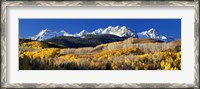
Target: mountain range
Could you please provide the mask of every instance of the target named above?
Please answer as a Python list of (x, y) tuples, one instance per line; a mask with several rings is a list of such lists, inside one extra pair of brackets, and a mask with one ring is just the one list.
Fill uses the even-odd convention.
[(120, 37), (125, 37), (142, 38), (148, 38), (162, 41), (166, 42), (170, 42), (175, 40), (176, 39), (170, 36), (159, 34), (159, 32), (154, 28), (152, 28), (142, 32), (138, 32), (129, 28), (125, 26), (109, 26), (106, 28), (100, 28), (95, 30), (91, 32), (85, 31), (87, 30), (83, 30), (80, 32), (75, 34), (71, 34), (63, 30), (59, 31), (54, 31), (47, 29), (42, 30), (36, 35), (30, 38), (33, 40), (42, 41), (47, 40), (51, 38), (63, 36), (68, 37), (73, 37), (84, 38), (88, 35), (106, 35), (104, 34), (114, 35)]

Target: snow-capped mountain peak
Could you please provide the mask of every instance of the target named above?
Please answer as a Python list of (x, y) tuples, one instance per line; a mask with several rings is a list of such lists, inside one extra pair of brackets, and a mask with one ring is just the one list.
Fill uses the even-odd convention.
[(152, 28), (147, 31), (148, 33), (151, 37), (155, 37), (158, 33), (156, 29)]
[(86, 35), (91, 34), (85, 30), (82, 30), (82, 31), (73, 35), (75, 37), (79, 37), (84, 38)]
[(156, 37), (158, 34), (157, 30), (153, 28), (149, 29), (149, 30), (138, 33), (137, 34), (139, 38), (156, 38)]
[(40, 41), (44, 40), (55, 37), (62, 36), (69, 36), (71, 35), (67, 33), (63, 30), (62, 30), (58, 32), (47, 29), (43, 29), (45, 30), (42, 30), (36, 35), (32, 37), (31, 38), (31, 39)]
[(103, 30), (104, 29), (100, 28), (92, 32), (91, 33), (91, 34), (98, 35), (102, 34)]
[(50, 33), (51, 31), (47, 29), (43, 29), (45, 30), (42, 30), (36, 35), (32, 37), (31, 38), (31, 39), (36, 40), (42, 40), (46, 34)]
[(116, 27), (110, 26), (106, 27), (108, 28), (102, 29), (103, 28), (94, 31), (94, 32), (91, 33), (95, 34), (93, 33), (98, 34), (110, 34), (115, 35), (121, 37), (127, 36), (131, 36), (135, 37), (135, 33), (129, 29), (125, 26), (120, 26), (122, 27), (118, 26), (114, 26)]
[(164, 35), (160, 35), (156, 29), (152, 28), (150, 29), (149, 30), (137, 33), (138, 38), (150, 38), (159, 40), (167, 42), (174, 40), (173, 37), (171, 37)]
[(38, 35), (39, 36), (46, 34), (51, 31), (47, 29), (43, 29), (45, 30), (41, 30)]
[(158, 31), (154, 28), (151, 28), (147, 31), (151, 32)]
[(146, 38), (150, 38), (159, 40), (167, 42), (173, 41), (175, 39), (172, 37), (164, 35), (160, 35), (156, 29), (155, 28), (151, 28), (148, 30), (141, 32), (136, 33), (136, 31), (132, 30), (125, 26), (109, 26), (106, 28), (99, 28), (95, 30), (92, 32), (88, 32), (85, 30), (80, 31), (79, 33), (73, 34), (68, 33), (64, 30), (58, 31), (59, 32), (55, 31), (54, 31), (47, 29), (41, 30), (38, 34), (30, 38), (34, 40), (38, 40), (40, 41), (55, 37), (62, 36), (68, 36), (79, 37), (84, 38), (86, 35), (91, 34), (95, 35), (108, 34), (115, 35), (121, 37), (129, 37)]
[(85, 31), (87, 30), (83, 30), (78, 34), (84, 35), (86, 35), (90, 32)]

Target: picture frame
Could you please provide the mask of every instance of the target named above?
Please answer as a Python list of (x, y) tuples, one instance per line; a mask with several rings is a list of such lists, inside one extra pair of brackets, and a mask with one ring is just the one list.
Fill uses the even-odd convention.
[[(1, 87), (2, 89), (11, 88), (61, 88), (59, 87), (66, 88), (192, 88), (199, 89), (199, 1), (197, 0), (195, 1), (2, 1), (1, 4)], [(183, 83), (8, 83), (7, 80), (8, 76), (7, 71), (8, 71), (7, 62), (7, 54), (8, 56), (7, 49), (7, 40), (8, 42), (7, 33), (7, 26), (8, 22), (7, 21), (8, 13), (7, 8), (10, 7), (22, 7), (25, 6), (33, 6), (38, 7), (42, 6), (53, 7), (58, 6), (62, 7), (63, 6), (67, 7), (80, 6), (86, 7), (95, 6), (104, 6), (102, 7), (111, 6), (118, 6), (116, 7), (123, 6), (127, 6), (132, 7), (130, 6), (136, 7), (147, 6), (151, 7), (152, 6), (159, 6), (164, 7), (162, 6), (169, 7), (181, 7), (186, 6), (184, 7), (190, 6), (194, 7), (194, 22), (194, 33), (195, 31), (194, 38), (195, 40), (194, 45), (195, 51), (194, 49), (195, 55), (193, 56), (195, 56), (193, 60), (195, 61), (194, 68), (194, 80), (195, 80), (193, 84)]]

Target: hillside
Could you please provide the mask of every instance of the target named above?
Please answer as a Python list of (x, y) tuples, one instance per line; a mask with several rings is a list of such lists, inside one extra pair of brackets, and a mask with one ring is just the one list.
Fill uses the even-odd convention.
[[(39, 42), (48, 46), (48, 47), (63, 48), (72, 48), (89, 47), (94, 47), (99, 45), (108, 43), (121, 41), (125, 40), (127, 41), (123, 41), (125, 42), (130, 41), (128, 42), (135, 43), (163, 43), (163, 41), (147, 38), (140, 39), (138, 38), (132, 38), (132, 37), (128, 39), (128, 37), (119, 37), (114, 35), (104, 34), (102, 35), (88, 35), (83, 38), (77, 37), (68, 36), (64, 36), (56, 37), (42, 41), (39, 41)], [(25, 43), (34, 41), (36, 40), (26, 39), (20, 39), (19, 42), (21, 44), (25, 42)], [(128, 40), (126, 40), (127, 38)]]
[(181, 40), (174, 40), (176, 41), (172, 41), (171, 43), (181, 46)]
[[(43, 42), (41, 43), (48, 45), (48, 47), (64, 48), (72, 48), (87, 47), (94, 47), (101, 44), (113, 42), (120, 41), (127, 39), (127, 37), (119, 37), (114, 35), (104, 34), (102, 35), (87, 35), (86, 37), (82, 38), (79, 37), (65, 36), (56, 37), (42, 41), (39, 42)], [(35, 40), (21, 39), (20, 40), (20, 44), (24, 42), (30, 42)]]
[[(130, 38), (120, 41), (113, 40), (116, 42), (106, 43), (105, 39), (107, 40), (111, 37), (116, 37), (111, 35), (106, 35), (97, 37), (91, 36), (79, 39), (72, 37), (71, 38), (67, 37), (57, 37), (50, 40), (42, 41), (25, 40), (25, 41), (21, 40), (20, 44), (21, 43), (19, 51), (19, 69), (22, 70), (181, 70), (181, 45), (179, 45), (180, 41), (175, 41), (166, 43), (166, 42), (159, 41), (154, 39), (146, 39)], [(96, 45), (91, 45), (94, 47), (82, 47), (90, 45), (88, 40), (96, 40), (101, 41), (96, 43)], [(77, 48), (68, 48), (70, 47), (79, 47)], [(66, 45), (65, 42), (69, 42)], [(61, 46), (63, 43), (63, 49)], [(104, 44), (99, 44), (102, 42)], [(64, 47), (69, 46), (66, 48)]]

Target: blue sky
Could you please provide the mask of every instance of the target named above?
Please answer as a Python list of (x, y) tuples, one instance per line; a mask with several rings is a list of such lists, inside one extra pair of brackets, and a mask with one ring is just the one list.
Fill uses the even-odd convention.
[(58, 31), (63, 30), (64, 30), (69, 33), (73, 33), (71, 34), (77, 33), (83, 30), (87, 30), (89, 32), (96, 30), (94, 29), (102, 28), (106, 28), (109, 26), (117, 26), (117, 25), (121, 26), (125, 26), (139, 32), (147, 30), (151, 28), (155, 28), (160, 34), (162, 34), (175, 37), (176, 38), (181, 38), (181, 19), (19, 19), (19, 33), (20, 37), (29, 37), (37, 34), (42, 30), (47, 28), (50, 30)]

